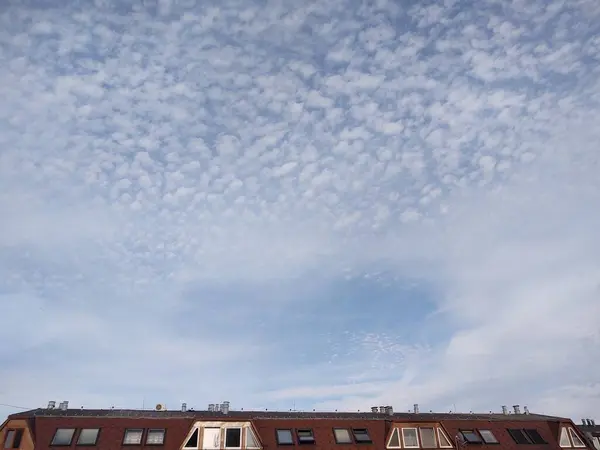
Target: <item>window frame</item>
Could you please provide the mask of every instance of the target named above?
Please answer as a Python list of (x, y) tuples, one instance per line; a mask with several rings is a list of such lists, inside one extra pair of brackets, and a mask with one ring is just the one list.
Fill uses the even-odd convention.
[[(523, 429), (524, 434), (528, 437), (532, 444), (537, 445), (544, 445), (549, 443), (543, 438), (537, 429), (531, 428), (529, 429)], [(535, 442), (537, 441), (539, 437), (540, 442)]]
[[(97, 445), (100, 432), (100, 428), (81, 428), (80, 430), (79, 428), (77, 435), (77, 439), (75, 445), (79, 447), (91, 446), (95, 446)], [(96, 433), (95, 438), (93, 443), (80, 443), (82, 432), (88, 430), (96, 430)]]
[[(471, 444), (480, 445), (484, 443), (481, 436), (476, 429), (459, 429), (459, 432), (465, 441), (469, 444)], [(473, 436), (478, 440), (472, 440), (468, 438), (465, 434), (466, 433), (469, 435)]]
[[(391, 449), (401, 449), (402, 447), (402, 443), (400, 435), (400, 429), (397, 427), (393, 427), (389, 439), (388, 439), (386, 444), (386, 448)], [(396, 436), (398, 440), (398, 446), (393, 446), (390, 444), (395, 435)]]
[[(312, 445), (316, 444), (316, 441), (313, 429), (311, 428), (301, 428), (295, 430), (296, 432), (296, 438), (299, 445)], [(310, 434), (310, 440), (304, 440), (304, 442), (300, 436), (301, 431), (302, 432), (309, 432)]]
[[(252, 449), (256, 450), (261, 448), (260, 445), (258, 438), (254, 432), (251, 426), (246, 426), (248, 427), (244, 427), (244, 441), (245, 449), (249, 449), (248, 450)], [(252, 437), (256, 446), (249, 446), (248, 444), (248, 440), (249, 436), (253, 436)]]
[[(577, 434), (573, 428), (573, 427), (568, 426), (570, 427), (567, 427), (567, 433), (570, 439), (573, 448), (585, 448), (586, 446), (585, 441)], [(577, 445), (576, 446), (574, 437), (576, 437), (581, 443), (581, 445)]]
[[(517, 445), (530, 445), (533, 443), (532, 442), (528, 435), (525, 433), (523, 429), (519, 428), (507, 428), (507, 431), (513, 440)], [(523, 438), (524, 438), (525, 442), (519, 442), (519, 441), (517, 437), (516, 438), (518, 432)]]
[[(164, 428), (149, 428), (145, 434), (146, 434), (144, 441), (146, 443), (143, 445), (152, 446), (163, 446), (165, 445), (166, 437), (166, 429)], [(162, 434), (162, 442), (160, 443), (149, 443), (148, 440), (152, 432), (153, 433), (157, 433), (159, 432), (163, 433)]]
[[(76, 428), (70, 428), (60, 427), (56, 429), (51, 441), (50, 446), (55, 447), (67, 447), (72, 445), (73, 441), (73, 439), (77, 430)], [(59, 430), (72, 430), (72, 432), (68, 443), (54, 443), (56, 437)]]
[[(333, 427), (332, 430), (334, 438), (336, 444), (341, 445), (346, 445), (353, 444), (354, 442), (353, 438), (353, 434), (351, 430), (347, 428), (337, 427)], [(338, 435), (337, 437), (336, 431), (344, 431), (346, 432), (348, 437), (348, 441), (344, 441), (342, 442), (338, 440)]]
[[(488, 429), (477, 429), (478, 432), (484, 444), (489, 445), (499, 445), (500, 443), (498, 439), (495, 435), (492, 430)], [(493, 437), (494, 441), (489, 441), (485, 438), (484, 433), (488, 433)]]
[[(354, 442), (357, 444), (372, 444), (373, 442), (368, 429), (366, 428), (351, 428), (352, 436), (354, 438)], [(357, 434), (365, 434), (368, 440), (361, 440), (357, 439)]]
[[(439, 448), (450, 448), (450, 449), (454, 448), (452, 441), (447, 434), (442, 428), (441, 426), (437, 426), (437, 432), (438, 444)], [(442, 445), (442, 441), (445, 441), (449, 443), (449, 445)], [(442, 439), (442, 435), (443, 437), (445, 439)]]
[[(24, 433), (24, 429), (20, 428), (10, 428), (6, 430), (2, 450), (9, 449), (17, 449), (20, 447)], [(17, 445), (15, 447), (15, 441), (17, 441)], [(7, 445), (9, 442), (10, 439), (10, 445)]]
[[(242, 442), (243, 436), (242, 427), (224, 427), (224, 431), (223, 448), (226, 449), (241, 449), (242, 447)], [(238, 430), (239, 432), (239, 446), (228, 446), (227, 443), (227, 432), (230, 430)]]
[[(186, 437), (186, 439), (182, 448), (182, 449), (186, 450), (193, 449), (198, 449), (199, 447), (200, 442), (199, 433), (199, 428), (195, 427), (194, 427), (191, 433), (189, 433)], [(192, 447), (188, 446), (187, 445), (194, 435), (196, 435), (196, 445)]]
[[(277, 428), (275, 429), (276, 441), (278, 446), (291, 446), (295, 445), (293, 429), (289, 428)], [(282, 432), (288, 432), (290, 437), (290, 442), (281, 442), (279, 434), (280, 430)]]
[[(417, 427), (402, 427), (401, 430), (402, 448), (411, 449), (416, 448), (420, 448), (420, 446), (419, 431)], [(405, 433), (405, 431), (407, 431), (409, 430), (413, 431), (414, 429), (416, 440), (416, 446), (406, 444)]]
[[(419, 442), (420, 448), (425, 449), (435, 449), (439, 448), (436, 430), (436, 426), (422, 426), (424, 427), (419, 427)], [(433, 435), (433, 439), (434, 445), (433, 447), (424, 447), (423, 442), (422, 430), (431, 430)]]
[[(143, 428), (126, 428), (124, 432), (122, 442), (122, 446), (142, 446), (144, 441), (144, 434), (145, 429)], [(139, 442), (133, 443), (127, 443), (126, 440), (129, 431), (130, 432), (138, 432), (141, 431), (140, 438)]]

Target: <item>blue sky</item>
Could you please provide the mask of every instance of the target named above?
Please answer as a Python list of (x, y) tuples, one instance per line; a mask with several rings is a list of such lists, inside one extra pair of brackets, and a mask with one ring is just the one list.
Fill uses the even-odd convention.
[[(391, 404), (400, 412), (419, 402), (422, 410), (499, 410), (501, 405), (526, 404), (531, 410), (580, 418), (600, 414), (600, 301), (600, 155), (600, 7), (597, 1), (398, 1), (106, 0), (84, 1), (13, 1), (0, 5), (0, 300), (2, 307), (0, 341), (0, 404), (32, 407), (68, 399), (74, 407), (141, 407), (161, 402), (174, 409), (184, 400), (193, 408), (228, 399), (234, 408), (360, 409)], [(2, 405), (0, 415), (17, 411)]]

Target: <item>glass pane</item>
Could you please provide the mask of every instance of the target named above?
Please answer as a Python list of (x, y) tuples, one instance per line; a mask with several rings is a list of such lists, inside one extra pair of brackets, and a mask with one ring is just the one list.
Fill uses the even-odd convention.
[(437, 446), (435, 436), (435, 432), (434, 428), (420, 428), (421, 444), (421, 448), (436, 448)]
[(308, 429), (305, 429), (301, 430), (297, 430), (297, 433), (299, 441), (303, 443), (309, 443), (314, 442), (314, 438), (312, 430)]
[(353, 429), (353, 431), (354, 437), (357, 442), (365, 443), (366, 442), (371, 442), (371, 439), (366, 429)]
[(79, 435), (77, 442), (78, 445), (95, 445), (99, 431), (99, 429), (82, 429)]
[(241, 447), (241, 428), (227, 428), (225, 434), (225, 448), (237, 448)]
[(124, 444), (139, 444), (141, 443), (142, 439), (143, 430), (134, 429), (136, 430), (130, 429), (132, 430), (126, 430), (124, 441)]
[(418, 444), (417, 429), (415, 428), (403, 428), (402, 431), (403, 441), (404, 447), (417, 447), (420, 445)]
[(388, 447), (393, 448), (399, 448), (400, 446), (399, 432), (397, 428), (394, 428), (392, 434), (388, 443)]
[(279, 444), (293, 444), (293, 440), (291, 430), (287, 429), (278, 429), (277, 432), (277, 440)]
[(203, 436), (203, 446), (202, 444), (203, 449), (220, 449), (221, 445), (220, 441), (221, 437), (221, 428), (205, 428)]
[(9, 449), (12, 448), (12, 444), (14, 439), (15, 434), (15, 430), (9, 430), (7, 433), (6, 438), (4, 443), (4, 447), (5, 449)]
[(571, 436), (573, 443), (574, 446), (577, 447), (584, 447), (585, 445), (583, 442), (575, 432), (572, 428), (569, 428), (569, 432)]
[(336, 442), (337, 443), (341, 444), (348, 443), (352, 443), (352, 439), (349, 430), (345, 429), (334, 429), (334, 434)]
[(439, 443), (440, 443), (440, 447), (445, 448), (451, 448), (452, 446), (451, 442), (441, 428), (437, 428)]
[(252, 428), (246, 428), (246, 448), (259, 448), (258, 442), (251, 429)]
[(563, 447), (570, 447), (572, 446), (569, 438), (567, 432), (566, 428), (562, 428), (561, 430), (560, 439), (560, 446)]
[(479, 431), (485, 443), (498, 443), (498, 442), (493, 433), (489, 430), (479, 430)]
[(75, 429), (57, 429), (51, 444), (54, 445), (70, 445), (72, 440)]
[(198, 429), (195, 429), (193, 433), (188, 440), (185, 445), (185, 448), (198, 448), (198, 439), (199, 433)]
[(479, 436), (475, 431), (471, 430), (462, 430), (461, 433), (465, 440), (470, 443), (479, 443), (481, 442), (481, 438)]
[(164, 430), (149, 430), (147, 435), (146, 442), (147, 444), (162, 445), (164, 442)]

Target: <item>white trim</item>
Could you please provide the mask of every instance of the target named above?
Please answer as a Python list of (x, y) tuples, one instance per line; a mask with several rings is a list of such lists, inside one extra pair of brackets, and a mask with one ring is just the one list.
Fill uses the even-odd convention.
[[(222, 448), (227, 449), (241, 449), (242, 447), (242, 443), (244, 428), (242, 427), (230, 426), (226, 426), (224, 427), (223, 428), (223, 444)], [(227, 430), (230, 429), (236, 429), (240, 431), (240, 440), (239, 438), (240, 445), (238, 446), (227, 446)]]
[[(402, 428), (402, 444), (403, 448), (418, 448), (420, 447), (419, 443), (420, 443), (419, 437), (419, 433), (418, 428), (408, 427), (406, 428)], [(416, 438), (417, 443), (416, 446), (412, 445), (408, 445), (406, 444), (405, 435), (405, 430), (414, 430)]]
[[(585, 448), (586, 446), (585, 442), (575, 431), (572, 427), (568, 427), (568, 430), (569, 436), (573, 445), (573, 447), (580, 448)], [(576, 444), (575, 442), (575, 438), (580, 441), (581, 444)]]
[(208, 428), (221, 428), (225, 427), (232, 428), (242, 428), (246, 427), (250, 425), (250, 421), (196, 421), (193, 425), (199, 428), (203, 427)]
[[(423, 426), (423, 427), (419, 427), (419, 434), (420, 444), (421, 448), (434, 449), (439, 447), (438, 442), (435, 426)], [(432, 431), (433, 437), (434, 442), (433, 447), (424, 447), (423, 445), (422, 430), (425, 430), (424, 429)]]
[[(442, 428), (438, 426), (437, 429), (438, 440), (438, 444), (440, 448), (453, 448), (452, 442)], [(443, 440), (444, 441), (449, 443), (449, 445), (442, 445)]]
[[(566, 427), (562, 426), (560, 430), (559, 437), (559, 446), (563, 448), (570, 448), (572, 447), (572, 443), (568, 433)], [(566, 440), (566, 443), (562, 442)]]
[[(260, 442), (257, 437), (256, 433), (254, 433), (252, 426), (248, 426), (243, 429), (244, 435), (244, 444), (246, 449), (260, 449), (262, 448)], [(253, 439), (256, 444), (256, 446), (249, 446), (248, 443), (248, 438), (249, 434)]]
[[(184, 445), (182, 448), (185, 449), (198, 449), (200, 445), (200, 437), (199, 428), (195, 426), (193, 426), (191, 432), (189, 432), (184, 441)], [(198, 433), (197, 441), (197, 445), (194, 447), (188, 447), (187, 444), (189, 440), (190, 440), (194, 433)]]
[[(394, 427), (387, 442), (386, 448), (391, 449), (398, 449), (402, 448), (401, 443), (399, 432), (399, 429), (396, 427)], [(398, 446), (393, 446), (389, 443), (391, 442), (394, 435), (396, 435), (398, 440)]]

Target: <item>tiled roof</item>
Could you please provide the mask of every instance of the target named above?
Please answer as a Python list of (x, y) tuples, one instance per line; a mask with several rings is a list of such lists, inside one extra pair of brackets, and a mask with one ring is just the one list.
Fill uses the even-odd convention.
[(536, 414), (512, 414), (506, 415), (498, 413), (478, 413), (474, 414), (464, 413), (395, 413), (391, 415), (383, 413), (361, 412), (356, 412), (276, 411), (231, 411), (227, 414), (202, 410), (198, 411), (190, 410), (183, 412), (178, 410), (162, 411), (131, 409), (70, 409), (66, 410), (41, 408), (13, 414), (9, 418), (42, 417), (86, 417), (163, 418), (226, 419), (294, 419), (346, 419), (350, 420), (365, 419), (373, 420), (422, 421), (459, 420), (513, 421), (568, 420), (559, 417)]

